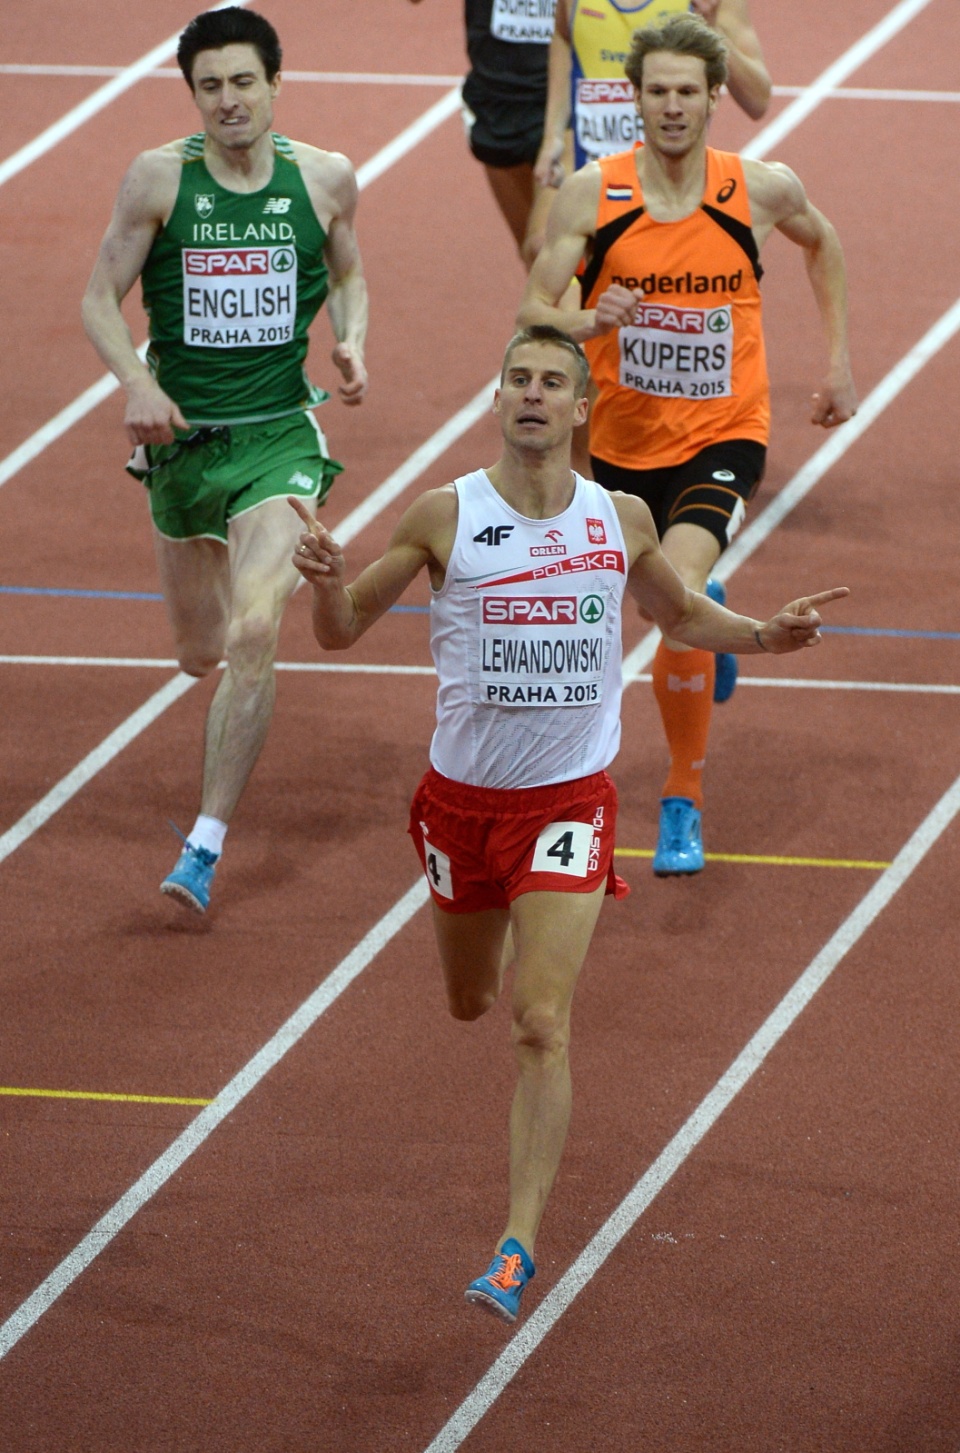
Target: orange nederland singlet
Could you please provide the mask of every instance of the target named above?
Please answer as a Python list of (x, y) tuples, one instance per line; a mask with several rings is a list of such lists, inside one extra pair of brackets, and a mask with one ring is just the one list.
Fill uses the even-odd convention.
[(706, 149), (706, 186), (700, 208), (679, 222), (663, 223), (650, 219), (645, 210), (634, 150), (600, 159), (601, 189), (594, 246), (582, 279), (583, 307), (593, 307), (601, 293), (613, 283), (644, 292), (633, 325), (584, 341), (599, 394), (589, 426), (591, 454), (607, 462), (629, 469), (648, 469), (681, 464), (710, 444), (737, 437), (767, 444), (769, 429), (769, 396), (759, 291), (760, 267), (742, 164), (738, 155)]

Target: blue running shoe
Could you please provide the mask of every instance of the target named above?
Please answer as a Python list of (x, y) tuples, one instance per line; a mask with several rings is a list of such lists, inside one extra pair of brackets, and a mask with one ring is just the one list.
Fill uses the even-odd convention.
[(653, 861), (653, 871), (658, 877), (699, 873), (704, 867), (704, 855), (701, 837), (701, 815), (691, 799), (680, 797), (668, 797), (661, 800), (658, 844)]
[(209, 905), (211, 886), (219, 856), (201, 847), (194, 847), (184, 839), (184, 847), (174, 869), (161, 883), (160, 891), (175, 898), (178, 902), (198, 913), (204, 913)]
[[(718, 704), (723, 703), (730, 699), (735, 689), (738, 675), (738, 661), (736, 655), (729, 653), (715, 653), (715, 679), (713, 697), (714, 702)], [(726, 592), (724, 584), (720, 581), (711, 577), (706, 584), (705, 593), (718, 604), (726, 605)]]
[(487, 1272), (469, 1284), (465, 1294), (465, 1300), (486, 1310), (508, 1323), (513, 1324), (518, 1316), (522, 1294), (526, 1285), (535, 1275), (534, 1264), (520, 1243), (512, 1238), (504, 1242), (501, 1251), (496, 1254)]

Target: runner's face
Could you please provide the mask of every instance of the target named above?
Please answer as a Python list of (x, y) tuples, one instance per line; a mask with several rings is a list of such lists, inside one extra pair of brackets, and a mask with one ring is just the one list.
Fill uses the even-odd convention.
[(504, 440), (518, 448), (546, 452), (569, 440), (573, 427), (586, 418), (586, 401), (578, 391), (573, 361), (566, 349), (551, 344), (529, 343), (517, 346), (510, 356), (503, 382), (495, 395), (494, 412), (498, 415)]
[(643, 64), (642, 86), (637, 94), (637, 105), (644, 123), (646, 143), (667, 157), (683, 157), (693, 150), (704, 137), (708, 120), (714, 110), (719, 92), (718, 88), (708, 90), (705, 62), (699, 57), (657, 52), (645, 56)]
[(195, 57), (192, 70), (194, 97), (209, 136), (226, 149), (237, 150), (248, 149), (270, 129), (273, 119), (273, 101), (279, 88), (279, 76), (268, 83), (261, 59), (255, 47), (247, 44), (230, 44), (221, 49), (201, 51)]

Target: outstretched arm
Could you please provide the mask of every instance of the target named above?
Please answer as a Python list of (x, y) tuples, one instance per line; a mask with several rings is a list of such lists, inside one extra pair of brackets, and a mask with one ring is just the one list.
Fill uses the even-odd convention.
[(703, 594), (687, 589), (659, 546), (649, 508), (638, 499), (616, 492), (613, 496), (631, 561), (627, 585), (643, 612), (655, 621), (665, 636), (689, 646), (716, 652), (781, 654), (820, 644), (821, 607), (850, 594), (845, 586), (794, 600), (764, 622), (731, 612)]
[(345, 562), (342, 549), (330, 532), (309, 514), (301, 501), (291, 496), (289, 502), (304, 524), (292, 562), (313, 590), (313, 628), (319, 644), (329, 650), (346, 649), (364, 634), (399, 598), (425, 565), (430, 571), (435, 584), (441, 583), (456, 531), (457, 507), (455, 491), (448, 486), (426, 492), (403, 514), (383, 556), (365, 569), (348, 587), (345, 583)]
[(722, 34), (727, 44), (728, 56), (728, 70), (727, 89), (732, 97), (751, 119), (758, 120), (766, 113), (771, 95), (771, 80), (764, 61), (760, 43), (750, 17), (747, 0), (691, 0), (692, 8)]
[(154, 241), (175, 200), (180, 168), (179, 156), (171, 148), (142, 154), (131, 166), (121, 186), (114, 212), (101, 244), (95, 266), (81, 305), (84, 329), (104, 363), (116, 375), (126, 393), (125, 428), (134, 445), (172, 442), (174, 427), (185, 429), (189, 426), (176, 403), (165, 394), (138, 356), (120, 305), (140, 275)]

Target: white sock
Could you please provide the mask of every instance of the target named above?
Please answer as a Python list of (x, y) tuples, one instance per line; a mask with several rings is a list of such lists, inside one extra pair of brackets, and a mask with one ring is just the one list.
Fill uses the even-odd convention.
[(200, 814), (187, 840), (191, 847), (202, 848), (218, 856), (222, 851), (223, 843), (227, 830), (227, 824), (213, 817)]

